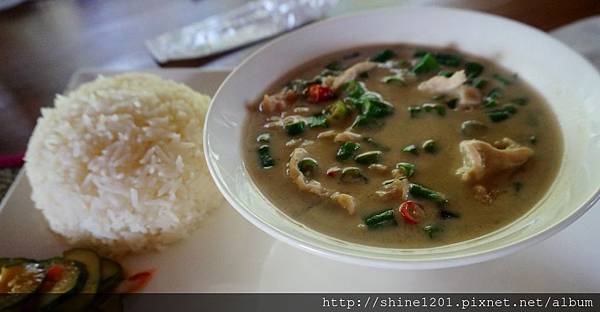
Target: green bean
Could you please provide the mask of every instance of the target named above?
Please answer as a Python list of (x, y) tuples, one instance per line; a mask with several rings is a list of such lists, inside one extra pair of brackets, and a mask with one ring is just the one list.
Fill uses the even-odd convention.
[(299, 161), (297, 165), (299, 170), (304, 174), (307, 175), (318, 167), (318, 164), (316, 160), (312, 158), (305, 158), (300, 161)]
[(270, 141), (270, 137), (271, 137), (269, 133), (262, 133), (257, 136), (256, 141), (258, 143), (268, 143)]
[(389, 49), (387, 49), (369, 58), (369, 61), (380, 63), (383, 63), (395, 57), (396, 55), (397, 54), (393, 51)]
[(403, 171), (406, 178), (413, 176), (415, 172), (416, 166), (413, 164), (405, 162), (400, 162), (396, 164), (395, 168)]
[(413, 197), (429, 200), (434, 202), (441, 206), (445, 206), (448, 201), (443, 194), (436, 191), (430, 189), (426, 187), (412, 182), (409, 186), (409, 192)]
[(285, 129), (288, 135), (293, 136), (295, 136), (303, 133), (305, 129), (306, 123), (301, 120), (297, 120), (299, 121), (294, 121), (289, 123), (285, 125)]
[(426, 140), (422, 145), (423, 150), (427, 153), (428, 153), (432, 154), (437, 152), (437, 144), (435, 140), (429, 139), (430, 140)]
[(396, 225), (397, 223), (394, 216), (394, 209), (387, 209), (367, 216), (364, 220), (365, 225), (370, 229), (385, 225)]
[(432, 239), (443, 232), (443, 228), (438, 224), (430, 224), (423, 227), (424, 232), (428, 235), (430, 239)]
[(407, 146), (402, 149), (402, 152), (410, 153), (414, 155), (418, 155), (418, 148), (413, 144)]
[(268, 145), (263, 145), (259, 147), (258, 152), (259, 160), (263, 169), (268, 169), (272, 168), (275, 164), (275, 160), (273, 159)]
[(366, 165), (371, 164), (378, 163), (383, 153), (380, 151), (370, 151), (357, 155), (354, 159), (357, 163)]
[(340, 181), (345, 182), (354, 182), (360, 180), (364, 182), (364, 183), (368, 183), (368, 178), (363, 175), (362, 174), (360, 169), (356, 167), (347, 167), (343, 169), (340, 177)]

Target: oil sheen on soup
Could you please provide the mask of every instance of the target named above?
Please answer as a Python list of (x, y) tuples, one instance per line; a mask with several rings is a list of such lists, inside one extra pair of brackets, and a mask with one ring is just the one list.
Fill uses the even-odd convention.
[(475, 238), (498, 229), (526, 214), (544, 196), (559, 169), (563, 145), (558, 123), (549, 106), (516, 73), (507, 71), (490, 61), (457, 52), (401, 46), (388, 47), (366, 47), (338, 53), (321, 58), (292, 71), (253, 105), (245, 126), (244, 150), (245, 164), (256, 185), (273, 204), (301, 224), (336, 238), (367, 245), (400, 248), (423, 248), (448, 244)]

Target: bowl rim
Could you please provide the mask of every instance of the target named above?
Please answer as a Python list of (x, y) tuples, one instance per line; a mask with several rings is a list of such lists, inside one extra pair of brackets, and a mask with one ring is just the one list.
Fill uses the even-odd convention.
[[(301, 240), (286, 232), (262, 220), (245, 208), (243, 204), (239, 202), (235, 195), (230, 193), (219, 176), (219, 170), (211, 157), (211, 147), (208, 138), (209, 134), (206, 126), (203, 131), (204, 153), (209, 171), (218, 189), (232, 207), (252, 224), (273, 237), (291, 246), (308, 252), (312, 254), (346, 263), (374, 267), (393, 269), (433, 269), (451, 267), (477, 263), (504, 256), (542, 241), (557, 233), (572, 223), (584, 214), (600, 200), (600, 185), (580, 207), (536, 233), (494, 248), (486, 249), (464, 255), (431, 260), (404, 259), (392, 260), (375, 258), (359, 255), (343, 253)], [(335, 23), (341, 20), (351, 19), (367, 15), (375, 15), (388, 10), (429, 10), (450, 13), (467, 13), (477, 16), (489, 18), (519, 26), (534, 32), (562, 46), (572, 52), (574, 57), (578, 58), (589, 67), (597, 71), (591, 62), (559, 40), (536, 28), (512, 19), (479, 11), (433, 6), (423, 7), (392, 5), (392, 6), (361, 11), (328, 18), (303, 27), (290, 32), (272, 40), (252, 53), (236, 66), (222, 83), (211, 100), (210, 105), (205, 117), (207, 121), (214, 110), (213, 104), (223, 91), (224, 87), (241, 68), (252, 59), (290, 36), (313, 30), (328, 24)]]

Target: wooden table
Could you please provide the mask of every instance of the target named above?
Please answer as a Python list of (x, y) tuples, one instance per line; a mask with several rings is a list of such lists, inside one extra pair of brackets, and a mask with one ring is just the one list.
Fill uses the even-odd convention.
[[(42, 107), (51, 105), (55, 94), (62, 91), (73, 72), (82, 67), (100, 67), (108, 69), (127, 69), (158, 67), (144, 46), (144, 41), (168, 30), (175, 29), (242, 4), (244, 0), (181, 0), (177, 1), (155, 0), (76, 0), (56, 1), (31, 1), (0, 13), (0, 132), (0, 154), (15, 153), (25, 150), (27, 141)], [(485, 11), (515, 19), (547, 31), (587, 16), (600, 14), (600, 0), (574, 0), (570, 1), (550, 0), (484, 0), (382, 1), (340, 0), (340, 4), (333, 10), (332, 14), (391, 4), (434, 4)], [(249, 49), (245, 49), (232, 54), (187, 62), (174, 63), (168, 66), (229, 66), (237, 64)]]

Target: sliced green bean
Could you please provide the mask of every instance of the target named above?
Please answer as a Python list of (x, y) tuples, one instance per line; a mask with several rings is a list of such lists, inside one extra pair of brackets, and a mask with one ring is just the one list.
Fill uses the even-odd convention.
[(343, 169), (342, 170), (340, 177), (340, 181), (348, 183), (348, 182), (352, 182), (361, 181), (365, 183), (368, 183), (368, 178), (362, 174), (360, 169), (356, 167), (347, 167)]
[(299, 170), (304, 174), (306, 175), (310, 173), (315, 170), (318, 166), (318, 163), (315, 159), (311, 158), (305, 158), (301, 160), (300, 160), (297, 165)]
[(388, 209), (373, 214), (366, 217), (364, 220), (365, 225), (370, 229), (379, 227), (385, 225), (396, 225), (397, 223), (394, 216), (394, 209)]
[(268, 133), (262, 133), (257, 136), (256, 141), (258, 143), (269, 143), (270, 141), (271, 135)]
[(416, 145), (412, 144), (403, 148), (402, 151), (403, 152), (409, 153), (414, 155), (418, 155), (418, 149)]
[(261, 145), (258, 150), (258, 154), (260, 163), (263, 169), (268, 169), (272, 168), (275, 164), (275, 161), (272, 156), (270, 152), (270, 149), (268, 145)]
[(441, 206), (445, 206), (448, 201), (443, 194), (433, 190), (421, 185), (412, 182), (409, 186), (409, 192), (413, 197), (429, 200), (434, 202)]
[(416, 166), (413, 164), (405, 162), (400, 162), (396, 164), (395, 168), (403, 171), (406, 178), (411, 177), (415, 174)]
[(429, 139), (430, 140), (426, 140), (422, 145), (423, 150), (427, 153), (428, 153), (432, 154), (437, 152), (438, 149), (437, 144), (435, 140)]
[(366, 165), (371, 164), (378, 163), (383, 153), (380, 151), (370, 151), (357, 155), (354, 159), (357, 163)]

